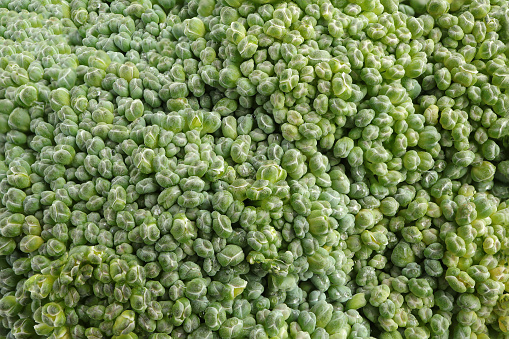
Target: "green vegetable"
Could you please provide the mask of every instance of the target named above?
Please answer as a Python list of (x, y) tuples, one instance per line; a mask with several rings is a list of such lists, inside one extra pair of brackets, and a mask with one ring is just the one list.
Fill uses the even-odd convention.
[(328, 0), (140, 0), (134, 1), (0, 0), (0, 338), (112, 338), (116, 339), (223, 338), (502, 338), (509, 332), (508, 262), (509, 188), (508, 138), (509, 134), (508, 1), (382, 0), (358, 1)]

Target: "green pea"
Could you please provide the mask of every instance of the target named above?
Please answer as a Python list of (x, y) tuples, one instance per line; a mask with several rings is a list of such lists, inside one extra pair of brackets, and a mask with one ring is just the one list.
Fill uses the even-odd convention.
[(347, 301), (346, 306), (347, 309), (358, 309), (364, 307), (367, 303), (367, 301), (364, 293), (357, 293), (359, 294), (355, 294), (351, 299)]
[(392, 260), (393, 264), (399, 267), (404, 267), (408, 264), (414, 261), (414, 254), (409, 244), (405, 242), (399, 242), (393, 250), (391, 257), (391, 262)]
[(390, 289), (388, 285), (383, 284), (373, 288), (369, 299), (369, 303), (373, 306), (378, 307), (382, 305), (382, 303), (386, 301), (390, 293)]
[(223, 266), (235, 266), (242, 262), (244, 259), (244, 254), (242, 250), (239, 246), (233, 245), (227, 245), (221, 252), (217, 254), (217, 258), (219, 263)]
[(471, 173), (472, 179), (477, 182), (482, 182), (491, 181), (493, 178), (495, 174), (495, 167), (492, 163), (487, 161), (483, 161), (480, 165), (476, 166), (472, 166)]
[(130, 310), (126, 310), (121, 313), (115, 320), (113, 327), (113, 333), (118, 336), (123, 335), (130, 333), (134, 330), (135, 326), (135, 314), (134, 312)]

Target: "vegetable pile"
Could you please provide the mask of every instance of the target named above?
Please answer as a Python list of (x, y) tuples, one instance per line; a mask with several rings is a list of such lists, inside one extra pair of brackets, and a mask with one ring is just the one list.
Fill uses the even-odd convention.
[(0, 0), (0, 338), (212, 339), (219, 338), (399, 339), (450, 338), (492, 339), (509, 337), (509, 21), (508, 0), (300, 0), (278, 2), (267, 0)]

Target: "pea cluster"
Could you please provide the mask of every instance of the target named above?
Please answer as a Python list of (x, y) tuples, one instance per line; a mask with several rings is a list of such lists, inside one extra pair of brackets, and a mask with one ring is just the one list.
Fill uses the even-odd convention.
[(447, 339), (501, 339), (509, 337), (509, 25), (509, 1), (503, 0), (0, 0), (0, 338), (11, 339), (139, 339), (204, 339), (227, 338), (274, 339)]

